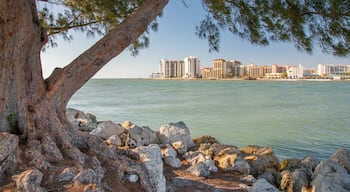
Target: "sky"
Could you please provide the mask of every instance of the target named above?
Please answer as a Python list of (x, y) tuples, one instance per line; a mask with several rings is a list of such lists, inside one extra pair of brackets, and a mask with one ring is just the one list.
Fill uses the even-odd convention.
[[(159, 26), (157, 32), (151, 32), (149, 47), (141, 50), (138, 56), (132, 56), (130, 50), (126, 50), (114, 58), (97, 73), (93, 78), (145, 78), (159, 70), (159, 64), (161, 59), (182, 59), (189, 56), (194, 56), (200, 59), (201, 68), (211, 66), (213, 60), (219, 58), (227, 60), (237, 60), (246, 65), (253, 63), (257, 65), (271, 65), (273, 64), (295, 66), (301, 64), (307, 68), (317, 68), (317, 64), (350, 64), (350, 57), (335, 57), (331, 55), (323, 53), (316, 47), (312, 55), (297, 50), (292, 43), (271, 43), (267, 46), (261, 46), (253, 45), (227, 31), (221, 31), (220, 52), (209, 52), (209, 47), (207, 41), (199, 39), (195, 34), (195, 28), (204, 17), (206, 13), (203, 8), (200, 0), (184, 0), (186, 7), (181, 0), (170, 0), (164, 11), (163, 16), (158, 19)], [(88, 37), (83, 33), (77, 33), (73, 32), (73, 40), (69, 42), (57, 37), (58, 47), (48, 49), (41, 54), (43, 66), (43, 73), (44, 77), (48, 77), (55, 67), (63, 67), (96, 42), (100, 37)]]

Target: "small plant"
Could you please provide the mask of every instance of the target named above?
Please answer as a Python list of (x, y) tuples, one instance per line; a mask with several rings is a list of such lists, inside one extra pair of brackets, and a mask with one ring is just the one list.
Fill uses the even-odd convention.
[(16, 125), (16, 120), (17, 122), (16, 117), (18, 116), (14, 113), (12, 113), (8, 115), (7, 118), (8, 121), (11, 127), (14, 128)]

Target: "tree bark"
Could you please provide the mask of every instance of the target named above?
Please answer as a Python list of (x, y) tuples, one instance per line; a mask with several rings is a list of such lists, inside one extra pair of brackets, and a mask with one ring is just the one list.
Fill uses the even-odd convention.
[[(42, 171), (49, 170), (56, 170), (58, 165), (62, 161), (71, 161), (82, 169), (93, 168), (99, 161), (105, 166), (111, 166), (113, 170), (122, 172), (129, 171), (139, 174), (142, 186), (148, 191), (153, 189), (149, 184), (147, 174), (141, 164), (134, 162), (110, 149), (102, 140), (76, 130), (72, 129), (64, 114), (70, 97), (109, 61), (120, 53), (139, 37), (147, 28), (150, 23), (161, 13), (168, 0), (147, 0), (131, 15), (127, 17), (125, 21), (112, 30), (98, 42), (62, 69), (56, 69), (48, 79), (43, 79), (40, 57), (42, 46), (47, 42), (47, 33), (40, 25), (37, 17), (36, 0), (18, 0), (14, 1), (0, 0), (0, 132), (9, 132), (20, 136), (20, 143), (23, 155), (21, 161), (24, 165), (8, 174), (17, 174), (32, 166)], [(0, 179), (0, 186), (7, 182)], [(0, 172), (7, 172), (3, 166)], [(52, 181), (48, 177), (46, 182)], [(130, 166), (133, 162), (134, 166)]]

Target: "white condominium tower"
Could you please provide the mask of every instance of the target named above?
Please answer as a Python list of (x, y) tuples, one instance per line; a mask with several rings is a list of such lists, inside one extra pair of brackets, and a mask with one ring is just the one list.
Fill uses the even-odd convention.
[(328, 76), (341, 75), (345, 73), (350, 73), (350, 65), (338, 64), (339, 65), (333, 64), (319, 64), (318, 67), (318, 75), (323, 76)]
[(159, 70), (160, 73), (162, 78), (196, 78), (200, 77), (200, 62), (198, 58), (191, 56), (184, 59), (173, 60), (163, 59), (160, 61)]
[(195, 78), (200, 77), (200, 62), (199, 58), (193, 57), (194, 56), (189, 56), (184, 59), (184, 78)]

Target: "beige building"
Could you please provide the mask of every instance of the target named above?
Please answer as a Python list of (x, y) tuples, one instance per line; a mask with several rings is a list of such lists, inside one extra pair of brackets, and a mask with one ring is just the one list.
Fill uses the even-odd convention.
[(236, 76), (241, 76), (242, 70), (241, 66), (241, 62), (237, 61), (227, 61), (223, 59), (217, 59), (213, 60), (213, 78), (221, 79), (222, 78), (232, 78)]
[(214, 79), (215, 77), (214, 78), (213, 68), (211, 67), (206, 67), (201, 69), (202, 78), (205, 79)]

